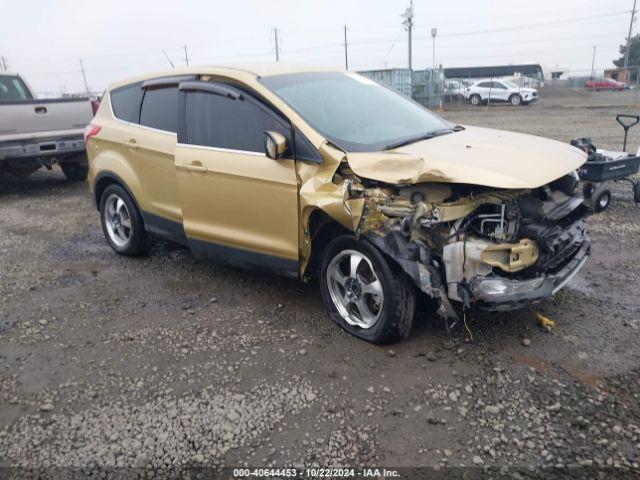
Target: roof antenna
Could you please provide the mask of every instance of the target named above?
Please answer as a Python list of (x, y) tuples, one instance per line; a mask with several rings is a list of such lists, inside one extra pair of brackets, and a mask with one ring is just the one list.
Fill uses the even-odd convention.
[(162, 50), (163, 53), (166, 58), (170, 64), (172, 68), (175, 68), (174, 64), (168, 55), (165, 50)]

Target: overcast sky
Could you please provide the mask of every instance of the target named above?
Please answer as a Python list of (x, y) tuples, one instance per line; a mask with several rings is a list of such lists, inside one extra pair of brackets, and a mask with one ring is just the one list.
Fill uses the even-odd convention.
[[(349, 65), (352, 70), (407, 66), (407, 36), (401, 24), (401, 16), (410, 1), (388, 0), (351, 1), (347, 0), (241, 0), (209, 1), (111, 0), (96, 2), (65, 0), (22, 0), (1, 2), (0, 55), (6, 57), (11, 71), (19, 71), (38, 92), (80, 91), (84, 89), (78, 58), (83, 58), (90, 90), (100, 91), (111, 81), (147, 71), (170, 68), (162, 50), (178, 65), (184, 65), (184, 44), (193, 64), (210, 64), (275, 59), (272, 28), (278, 28), (281, 40), (281, 61), (344, 68), (343, 25), (348, 26)], [(430, 28), (437, 27), (436, 62), (446, 67), (532, 62), (546, 66), (557, 65), (589, 73), (593, 46), (597, 45), (596, 64), (597, 69), (609, 67), (627, 33), (633, 0), (548, 0), (526, 1), (504, 0), (458, 0), (452, 1), (416, 0), (415, 5), (414, 30), (414, 69), (430, 67), (433, 61)], [(500, 32), (477, 33), (496, 29)]]

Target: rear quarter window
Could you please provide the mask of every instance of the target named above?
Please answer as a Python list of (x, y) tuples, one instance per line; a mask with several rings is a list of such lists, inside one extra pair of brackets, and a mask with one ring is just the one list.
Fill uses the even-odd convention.
[(110, 94), (112, 110), (116, 118), (129, 122), (135, 123), (139, 123), (140, 105), (144, 93), (140, 82), (135, 84), (115, 89)]

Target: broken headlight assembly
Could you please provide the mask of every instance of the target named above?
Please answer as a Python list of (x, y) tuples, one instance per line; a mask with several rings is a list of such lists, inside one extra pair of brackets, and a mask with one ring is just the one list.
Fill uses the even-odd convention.
[(544, 283), (544, 277), (540, 277), (527, 280), (511, 280), (506, 278), (496, 277), (476, 277), (471, 281), (470, 286), (472, 292), (476, 300), (485, 301), (491, 301), (497, 297), (501, 296), (520, 295), (535, 291)]

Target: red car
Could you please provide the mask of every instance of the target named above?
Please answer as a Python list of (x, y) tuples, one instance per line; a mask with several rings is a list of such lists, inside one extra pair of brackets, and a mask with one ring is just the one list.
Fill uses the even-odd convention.
[(584, 87), (590, 89), (599, 91), (600, 90), (613, 90), (620, 91), (626, 88), (625, 84), (609, 78), (603, 78), (599, 79), (589, 80), (584, 84)]

